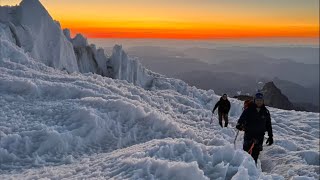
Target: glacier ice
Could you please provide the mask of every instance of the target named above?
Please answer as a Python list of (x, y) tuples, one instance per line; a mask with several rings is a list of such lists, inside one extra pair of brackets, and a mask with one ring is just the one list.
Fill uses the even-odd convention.
[(73, 49), (72, 45), (63, 35), (63, 33), (60, 28), (53, 20), (46, 10), (41, 4), (38, 0), (23, 0), (20, 5), (12, 8), (8, 7), (0, 7), (0, 11), (4, 13), (0, 13), (0, 22), (9, 26), (13, 36), (18, 43), (19, 41), (19, 46), (23, 48), (27, 52), (35, 59), (42, 62), (47, 65), (53, 67), (60, 69), (64, 69), (70, 72), (78, 71), (76, 59)]

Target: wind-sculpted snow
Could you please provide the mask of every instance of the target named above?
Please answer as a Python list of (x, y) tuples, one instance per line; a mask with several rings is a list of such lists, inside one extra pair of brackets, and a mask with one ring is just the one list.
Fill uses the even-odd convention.
[[(222, 129), (219, 125), (215, 116), (213, 124), (209, 123), (211, 119), (213, 105), (220, 98), (212, 91), (205, 91), (189, 86), (183, 81), (166, 77), (152, 72), (145, 68), (135, 59), (131, 59), (123, 50), (121, 46), (115, 46), (111, 57), (106, 56), (102, 50), (88, 44), (82, 35), (72, 39), (68, 30), (62, 32), (57, 23), (53, 26), (48, 22), (31, 22), (30, 14), (15, 18), (9, 14), (20, 11), (24, 13), (31, 9), (37, 10), (41, 4), (36, 0), (24, 0), (24, 7), (0, 7), (0, 18), (7, 23), (0, 22), (0, 179), (157, 179), (251, 179), (319, 179), (319, 114), (275, 109), (270, 109), (273, 124), (275, 144), (271, 146), (264, 146), (264, 150), (260, 157), (261, 161), (256, 167), (251, 157), (241, 150), (243, 134), (241, 132), (234, 150), (233, 142), (236, 134), (234, 126), (242, 111), (242, 102), (230, 98), (232, 105), (230, 113), (230, 127)], [(44, 24), (48, 25), (49, 31), (58, 32), (58, 41), (46, 38), (42, 39), (45, 28), (38, 28)], [(61, 42), (67, 47), (64, 52), (58, 57), (56, 52), (45, 46)], [(41, 5), (38, 17), (53, 21)], [(67, 59), (78, 49), (77, 63), (73, 64), (73, 58)], [(40, 36), (33, 41), (30, 35), (39, 31)], [(19, 26), (13, 23), (22, 22), (30, 26)], [(48, 60), (53, 60), (58, 66), (50, 64)], [(105, 73), (116, 79), (103, 77)]]
[[(222, 147), (206, 146), (187, 139), (173, 139), (169, 138), (161, 140), (153, 140), (143, 144), (136, 145), (109, 153), (104, 153), (81, 159), (80, 161), (69, 165), (64, 165), (57, 167), (35, 170), (35, 169), (28, 170), (24, 172), (25, 176), (31, 179), (38, 179), (48, 177), (55, 179), (74, 179), (81, 178), (86, 179), (103, 177), (107, 179), (178, 179), (192, 180), (197, 179), (201, 180), (216, 179), (230, 179), (234, 176), (238, 176), (238, 166), (248, 169), (247, 176), (257, 180), (260, 173), (252, 162), (252, 159), (247, 156), (241, 151), (234, 151), (233, 147), (227, 146)], [(18, 175), (11, 178), (20, 178)], [(265, 178), (271, 178), (271, 176), (265, 176)]]
[(262, 155), (262, 167), (264, 171), (280, 174), (287, 173), (286, 178), (296, 174), (312, 176), (319, 180), (319, 159), (319, 150), (320, 144), (319, 138), (320, 134), (319, 129), (319, 114), (315, 113), (311, 113), (281, 110), (272, 108), (271, 113), (273, 120), (273, 128), (276, 133), (275, 139), (276, 137), (275, 145), (267, 148), (265, 152)]
[[(1, 47), (0, 74), (0, 155), (0, 179), (24, 179), (53, 178), (60, 179), (64, 177), (70, 179), (83, 178), (140, 179), (242, 179), (246, 176), (250, 179), (281, 179), (302, 176), (319, 179), (319, 114), (271, 109), (275, 140), (275, 146), (265, 147), (261, 157), (261, 169), (255, 167), (254, 162), (251, 157), (241, 150), (241, 137), (237, 143), (237, 150), (233, 149), (232, 143), (235, 136), (235, 130), (231, 128), (220, 129), (215, 118), (213, 125), (209, 124), (212, 106), (220, 98), (211, 91), (204, 91), (189, 86), (181, 80), (160, 77), (154, 79), (147, 90), (122, 80), (116, 80), (89, 73), (85, 74), (75, 73), (70, 74), (49, 67), (32, 59), (14, 44), (6, 40), (1, 40)], [(233, 127), (242, 110), (242, 103), (231, 98), (232, 105), (231, 114), (231, 126)]]
[[(189, 87), (184, 82), (170, 80), (166, 86), (172, 84), (172, 87), (179, 87), (179, 91), (189, 92), (188, 96), (181, 94), (173, 89), (164, 90), (160, 80), (148, 91), (124, 81), (114, 80), (91, 74), (68, 74), (53, 69), (34, 61), (11, 43), (5, 40), (1, 40), (1, 44), (6, 50), (1, 52), (2, 58), (0, 62), (1, 72), (0, 76), (1, 108), (1, 142), (0, 160), (1, 160), (1, 172), (8, 173), (15, 169), (26, 169), (34, 167), (56, 165), (76, 162), (84, 156), (92, 156), (97, 153), (112, 152), (136, 144), (146, 143), (155, 139), (178, 138), (195, 139), (188, 142), (196, 143), (193, 141), (208, 142), (208, 136), (198, 129), (204, 125), (204, 121), (197, 125), (197, 121), (208, 120), (210, 112), (203, 110), (202, 102), (206, 102), (206, 107), (213, 103), (212, 99), (218, 99), (212, 92), (208, 92)], [(184, 168), (192, 170), (190, 174), (197, 173), (190, 177), (204, 176), (202, 170), (198, 169), (195, 163), (187, 164), (178, 162), (174, 163), (156, 160), (152, 155), (136, 160), (139, 162), (131, 164), (132, 169), (142, 167), (149, 162), (154, 162), (156, 167), (163, 167), (171, 171), (166, 177), (175, 176), (176, 171), (185, 172)], [(220, 173), (221, 168), (227, 171), (226, 165), (219, 165), (216, 173)], [(162, 176), (160, 171), (154, 176)], [(230, 172), (236, 174), (236, 168)], [(223, 145), (229, 143), (222, 140)], [(242, 158), (249, 158), (243, 154)], [(205, 164), (205, 159), (200, 163)], [(173, 156), (167, 158), (179, 158)], [(177, 170), (171, 170), (173, 166)]]

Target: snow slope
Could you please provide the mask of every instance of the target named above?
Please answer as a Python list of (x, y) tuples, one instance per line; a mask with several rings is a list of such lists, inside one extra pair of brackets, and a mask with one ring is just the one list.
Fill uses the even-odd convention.
[[(236, 133), (233, 128), (242, 110), (242, 103), (232, 98), (231, 120), (231, 128), (220, 128), (215, 118), (214, 124), (209, 124), (213, 105), (220, 98), (211, 91), (206, 91), (191, 87), (182, 81), (161, 76), (151, 72), (141, 66), (138, 61), (130, 59), (120, 46), (115, 46), (114, 51), (105, 63), (109, 62), (113, 69), (112, 75), (118, 79), (113, 79), (89, 72), (76, 71), (69, 73), (55, 66), (51, 67), (42, 59), (38, 59), (16, 41), (8, 23), (0, 23), (0, 163), (0, 179), (39, 179), (43, 178), (60, 179), (227, 179), (319, 179), (319, 114), (275, 109), (270, 109), (273, 123), (275, 145), (265, 148), (261, 156), (261, 164), (256, 168), (253, 160), (246, 152), (241, 151), (242, 133), (238, 139), (235, 150), (232, 144)], [(67, 36), (63, 36), (75, 47), (88, 46), (81, 37), (75, 41)], [(0, 7), (0, 18), (7, 16), (2, 9), (11, 9)], [(24, 0), (25, 3), (36, 3), (36, 0)], [(89, 63), (83, 58), (83, 63)], [(60, 62), (59, 58), (53, 60)]]
[[(14, 178), (18, 179), (47, 177), (52, 178), (79, 178), (100, 177), (120, 179), (132, 178), (157, 179), (215, 179), (219, 177), (226, 179), (247, 176), (254, 180), (259, 177), (267, 179), (271, 177), (281, 179), (278, 175), (267, 175), (276, 173), (287, 178), (299, 175), (319, 178), (319, 135), (319, 114), (271, 109), (275, 137), (276, 141), (274, 146), (266, 147), (262, 157), (262, 167), (266, 174), (255, 168), (253, 160), (245, 153), (241, 151), (241, 138), (238, 144), (238, 150), (234, 150), (231, 144), (235, 135), (234, 128), (222, 129), (218, 126), (216, 120), (214, 125), (209, 124), (212, 105), (219, 99), (212, 91), (204, 91), (189, 86), (182, 81), (166, 78), (159, 78), (154, 81), (149, 91), (124, 81), (111, 79), (99, 75), (75, 73), (71, 74), (51, 68), (34, 60), (13, 43), (1, 39), (0, 84), (0, 114), (0, 150), (1, 172), (0, 179), (7, 179)], [(232, 99), (231, 124), (235, 124), (236, 119), (241, 113), (241, 102)]]

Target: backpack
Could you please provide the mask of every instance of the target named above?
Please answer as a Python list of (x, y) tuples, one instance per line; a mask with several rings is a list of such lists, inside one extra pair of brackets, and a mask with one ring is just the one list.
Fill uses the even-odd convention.
[(253, 102), (252, 100), (245, 100), (244, 103), (243, 110), (247, 109)]

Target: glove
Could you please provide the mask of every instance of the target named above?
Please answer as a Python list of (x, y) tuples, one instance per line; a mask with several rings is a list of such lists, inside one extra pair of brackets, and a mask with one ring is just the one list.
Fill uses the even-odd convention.
[(266, 142), (266, 144), (270, 145), (269, 146), (273, 144), (273, 137), (269, 137)]
[(236, 130), (237, 129), (241, 131), (243, 130), (243, 126), (241, 124), (237, 124), (236, 126)]

